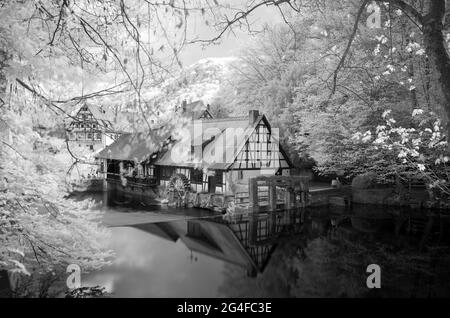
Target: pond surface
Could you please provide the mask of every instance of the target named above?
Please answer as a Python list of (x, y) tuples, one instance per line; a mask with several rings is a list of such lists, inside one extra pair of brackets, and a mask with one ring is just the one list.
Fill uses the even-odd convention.
[[(99, 271), (82, 277), (84, 286), (102, 285), (114, 297), (450, 297), (450, 219), (443, 215), (428, 216), (426, 212), (395, 209), (389, 210), (364, 206), (354, 206), (349, 210), (335, 208), (286, 211), (256, 216), (251, 215), (228, 218), (208, 215), (205, 211), (190, 211), (190, 217), (186, 218), (176, 211), (138, 212), (143, 214), (148, 213), (178, 215), (178, 219), (169, 221), (143, 222), (113, 227), (110, 245), (117, 255), (113, 263)], [(381, 270), (381, 289), (368, 289), (366, 281), (369, 275), (366, 271), (369, 264), (378, 264)], [(123, 213), (124, 220), (130, 211), (115, 207), (105, 213)]]

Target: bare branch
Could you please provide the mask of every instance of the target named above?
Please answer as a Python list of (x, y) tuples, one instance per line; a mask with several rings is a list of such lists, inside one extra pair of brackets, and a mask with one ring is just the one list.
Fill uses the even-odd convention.
[(359, 23), (363, 12), (369, 0), (364, 0), (359, 9), (357, 13), (352, 32), (349, 39), (345, 50), (334, 72), (333, 73), (333, 81), (331, 95), (335, 93), (337, 81), (338, 74), (340, 70), (343, 66), (345, 62), (345, 60), (349, 52), (357, 32)]

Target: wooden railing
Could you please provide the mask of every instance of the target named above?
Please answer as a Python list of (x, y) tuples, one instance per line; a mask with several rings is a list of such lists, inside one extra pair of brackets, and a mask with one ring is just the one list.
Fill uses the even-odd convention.
[[(289, 210), (293, 208), (306, 207), (308, 198), (309, 186), (309, 177), (295, 176), (257, 176), (249, 179), (248, 197), (249, 207), (253, 212), (261, 212), (283, 210)], [(240, 201), (246, 196), (240, 193)]]

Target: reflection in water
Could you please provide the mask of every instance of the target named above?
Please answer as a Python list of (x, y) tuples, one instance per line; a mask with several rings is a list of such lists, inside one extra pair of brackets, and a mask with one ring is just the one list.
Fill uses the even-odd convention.
[[(218, 296), (249, 297), (386, 297), (394, 296), (419, 297), (450, 296), (448, 280), (450, 276), (449, 223), (446, 217), (427, 217), (422, 214), (416, 216), (408, 211), (396, 211), (386, 212), (356, 207), (351, 211), (322, 210), (302, 211), (297, 210), (236, 217), (228, 220), (218, 217), (160, 223), (153, 223), (113, 228), (112, 246), (118, 255), (113, 265), (85, 278), (86, 285), (102, 285), (119, 297), (214, 297)], [(382, 289), (371, 290), (366, 287), (366, 267), (372, 263), (380, 265), (382, 270)]]

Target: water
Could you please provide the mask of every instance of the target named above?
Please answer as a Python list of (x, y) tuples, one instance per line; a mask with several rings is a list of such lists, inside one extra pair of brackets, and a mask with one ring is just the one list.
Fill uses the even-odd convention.
[[(204, 210), (197, 219), (191, 210), (191, 219), (179, 218), (175, 221), (147, 223), (113, 227), (110, 245), (117, 255), (113, 264), (83, 278), (84, 285), (102, 285), (114, 297), (450, 297), (450, 220), (444, 216), (431, 217), (420, 211), (373, 208), (365, 206), (354, 206), (351, 210), (325, 209), (310, 209), (306, 211), (294, 211), (224, 220), (222, 216), (208, 217)], [(381, 269), (381, 289), (367, 289), (366, 280), (369, 275), (366, 271), (368, 264), (378, 264)], [(119, 213), (117, 207), (106, 213)]]

